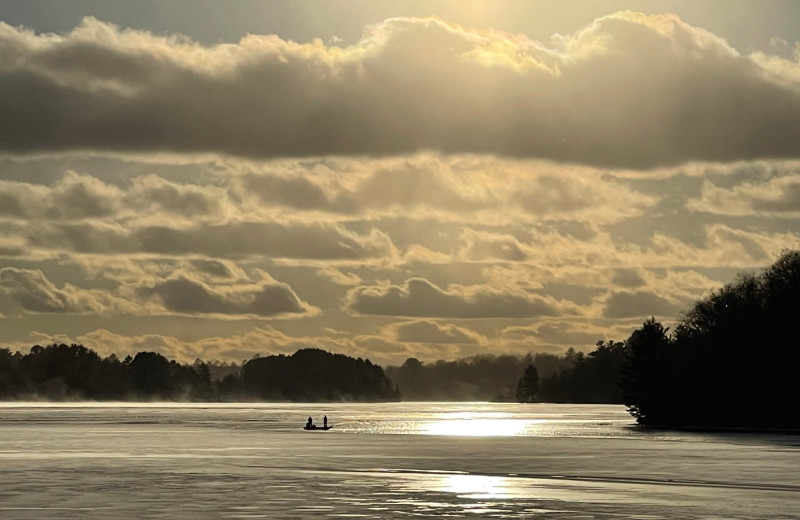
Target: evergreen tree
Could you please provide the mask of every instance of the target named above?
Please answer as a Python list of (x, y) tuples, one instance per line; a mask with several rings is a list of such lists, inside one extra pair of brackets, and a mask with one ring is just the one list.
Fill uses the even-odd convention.
[(627, 341), (627, 357), (622, 367), (623, 402), (629, 407), (629, 412), (642, 423), (654, 420), (649, 414), (658, 414), (669, 402), (669, 389), (670, 383), (664, 370), (668, 357), (669, 342), (668, 329), (652, 317), (643, 323), (642, 327), (634, 332)]
[(539, 380), (538, 372), (536, 368), (533, 364), (530, 364), (526, 367), (524, 375), (520, 379), (517, 385), (516, 394), (517, 400), (522, 403), (531, 402), (536, 398), (538, 392)]

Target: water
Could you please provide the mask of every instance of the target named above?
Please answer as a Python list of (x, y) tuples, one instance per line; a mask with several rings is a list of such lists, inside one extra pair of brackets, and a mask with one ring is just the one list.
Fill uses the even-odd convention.
[[(769, 434), (652, 433), (639, 430), (621, 406), (527, 405), (488, 403), (295, 404), (177, 405), (149, 404), (66, 404), (0, 403), (0, 519), (231, 518), (323, 518), (672, 519), (800, 519), (800, 436)], [(335, 428), (326, 432), (308, 432), (301, 429), (310, 414), (319, 424), (324, 413)]]

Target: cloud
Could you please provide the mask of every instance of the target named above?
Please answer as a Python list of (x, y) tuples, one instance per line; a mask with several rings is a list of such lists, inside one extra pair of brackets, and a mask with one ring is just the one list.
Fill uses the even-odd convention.
[[(177, 216), (192, 218), (220, 218), (231, 205), (224, 188), (208, 185), (175, 183), (152, 174), (136, 176), (118, 185), (105, 182), (99, 177), (67, 170), (50, 184), (35, 184), (31, 182), (0, 181), (0, 217), (39, 220), (68, 221), (88, 220), (153, 219), (164, 215), (173, 220)], [(41, 174), (29, 175), (33, 181), (40, 182)]]
[(779, 233), (759, 232), (736, 228), (722, 224), (711, 224), (704, 227), (704, 248), (697, 248), (659, 232), (654, 233), (650, 240), (653, 255), (669, 259), (672, 267), (683, 266), (712, 265), (718, 267), (733, 267), (750, 269), (768, 264), (775, 259), (774, 255), (782, 249), (798, 247), (798, 238), (795, 232)]
[[(622, 184), (609, 179), (598, 181), (597, 176), (584, 171), (575, 172), (559, 172), (555, 175), (544, 175), (529, 179), (513, 196), (512, 200), (529, 213), (544, 217), (557, 217), (591, 221), (606, 221), (610, 219), (630, 218), (639, 215), (643, 209), (653, 206), (657, 199), (652, 196), (637, 192)], [(610, 201), (614, 201), (614, 211), (610, 212), (608, 206)]]
[(309, 314), (314, 309), (301, 301), (288, 285), (268, 281), (245, 285), (227, 285), (211, 287), (200, 281), (179, 275), (173, 278), (157, 283), (153, 287), (140, 289), (140, 293), (145, 295), (156, 294), (169, 312), (192, 314), (217, 314), (243, 316), (250, 315), (266, 317), (288, 314)]
[(638, 318), (645, 319), (650, 316), (675, 318), (683, 308), (680, 304), (653, 293), (645, 291), (620, 291), (612, 293), (606, 300), (605, 305), (604, 316), (611, 319), (630, 318)]
[(147, 225), (132, 229), (119, 223), (105, 222), (57, 223), (30, 227), (25, 233), (28, 244), (43, 249), (64, 249), (75, 252), (99, 254), (134, 253), (147, 253), (167, 255), (207, 255), (220, 258), (238, 258), (256, 255), (280, 258), (331, 260), (336, 259), (362, 259), (386, 256), (392, 253), (392, 243), (385, 234), (375, 231), (362, 235), (344, 229), (336, 223), (286, 223), (261, 221), (216, 223), (201, 223), (184, 227), (173, 227), (166, 225)]
[(377, 171), (359, 186), (355, 195), (363, 207), (388, 208), (394, 206), (400, 206), (406, 208), (423, 205), (454, 211), (468, 211), (487, 206), (487, 203), (479, 200), (472, 200), (460, 194), (458, 188), (448, 183), (435, 165), (428, 164), (416, 165), (409, 163), (402, 166)]
[(233, 263), (227, 260), (198, 258), (189, 260), (190, 265), (199, 272), (213, 278), (222, 279), (241, 279), (246, 276), (242, 269)]
[(113, 215), (117, 210), (117, 205), (122, 193), (118, 188), (110, 186), (95, 178), (77, 173), (69, 170), (53, 189), (51, 206), (47, 212), (47, 217), (53, 219), (101, 218)]
[(319, 40), (302, 45), (273, 36), (249, 35), (237, 43), (204, 47), (180, 37), (164, 37), (116, 27), (88, 17), (68, 35), (38, 35), (28, 30), (0, 24), (0, 142), (5, 150), (19, 152), (74, 149), (195, 152), (205, 151), (256, 157), (340, 155), (395, 155), (426, 149), (449, 153), (481, 153), (631, 167), (652, 167), (694, 160), (726, 161), (799, 155), (794, 137), (800, 129), (800, 93), (797, 61), (776, 56), (742, 55), (719, 38), (672, 15), (649, 16), (623, 11), (596, 20), (580, 31), (542, 43), (499, 31), (466, 28), (435, 19), (390, 19), (367, 28), (361, 41), (349, 47), (326, 46)]
[(209, 286), (226, 285), (246, 285), (261, 281), (274, 281), (271, 277), (259, 269), (246, 270), (237, 263), (225, 259), (191, 258), (178, 257), (174, 258), (116, 255), (72, 255), (71, 260), (82, 270), (82, 277), (86, 282), (106, 285), (110, 282), (124, 287), (152, 287), (159, 283), (177, 276), (185, 276)]
[(599, 339), (603, 338), (603, 331), (578, 323), (555, 320), (546, 320), (534, 325), (517, 325), (504, 328), (500, 333), (501, 338), (517, 343), (528, 344), (530, 350), (539, 350), (530, 348), (531, 342), (535, 345), (563, 345), (577, 347), (583, 347), (593, 345)]
[(700, 197), (687, 202), (687, 208), (693, 210), (735, 216), (745, 216), (766, 215), (778, 217), (790, 217), (795, 218), (800, 216), (800, 175), (794, 174), (788, 174), (765, 180), (745, 182), (729, 188), (716, 185), (709, 181), (704, 182)]
[(357, 274), (351, 272), (345, 273), (338, 268), (331, 266), (327, 266), (316, 271), (316, 274), (321, 277), (332, 281), (334, 284), (342, 286), (355, 286), (363, 282)]
[(402, 316), (468, 318), (515, 318), (558, 315), (563, 313), (576, 314), (575, 306), (559, 302), (552, 298), (518, 292), (499, 291), (483, 286), (463, 286), (455, 285), (443, 289), (422, 278), (412, 278), (399, 286), (390, 284), (357, 287), (349, 291), (347, 297), (347, 308), (352, 312), (363, 314)]
[(26, 247), (24, 240), (20, 237), (14, 236), (8, 236), (0, 235), (0, 256), (7, 257), (19, 257), (30, 254)]
[(205, 217), (221, 215), (222, 209), (227, 202), (225, 189), (207, 185), (180, 184), (168, 181), (155, 175), (139, 176), (132, 180), (130, 190), (127, 195), (127, 202), (130, 207), (140, 212), (158, 212), (181, 215), (187, 217)]
[(467, 229), (463, 232), (462, 239), (465, 243), (460, 253), (463, 257), (473, 260), (487, 260), (485, 259), (498, 260), (515, 261), (517, 262), (526, 260), (527, 256), (522, 245), (514, 236), (494, 233), (481, 232)]
[(234, 222), (225, 224), (206, 224), (185, 229), (179, 229), (163, 226), (144, 227), (134, 234), (142, 249), (148, 252), (170, 254), (201, 253), (219, 257), (232, 257), (252, 255), (268, 255), (273, 258), (338, 259), (360, 259), (388, 255), (391, 250), (391, 242), (386, 235), (376, 232), (365, 235), (359, 235), (348, 231), (334, 223), (319, 222), (310, 224), (266, 222)]
[(637, 288), (642, 286), (645, 282), (642, 277), (640, 272), (634, 268), (621, 268), (614, 271), (612, 281), (614, 285), (626, 288)]
[(122, 191), (93, 177), (68, 170), (56, 183), (49, 187), (22, 182), (0, 181), (0, 216), (39, 219), (66, 220), (74, 220), (92, 218), (103, 218), (111, 216), (118, 211), (122, 196)]
[(81, 266), (90, 276), (89, 280), (101, 276), (116, 286), (111, 290), (106, 282), (99, 288), (82, 288), (68, 283), (59, 286), (50, 281), (41, 269), (0, 268), (0, 312), (6, 315), (20, 315), (28, 313), (121, 315), (134, 316), (165, 315), (219, 315), (223, 317), (254, 318), (315, 315), (321, 310), (301, 300), (288, 284), (276, 281), (263, 271), (254, 268), (249, 274), (231, 262), (196, 259), (177, 261), (137, 261), (118, 259), (108, 263), (91, 257), (82, 259)]
[(250, 173), (242, 176), (239, 180), (242, 195), (248, 194), (257, 196), (260, 202), (291, 207), (302, 210), (315, 210), (342, 213), (351, 213), (357, 209), (357, 204), (349, 192), (341, 191), (336, 194), (329, 194), (328, 190), (306, 177), (297, 174), (292, 175), (256, 174)]
[(0, 269), (0, 308), (5, 314), (17, 315), (25, 313), (92, 313), (104, 315), (115, 313), (135, 313), (139, 306), (114, 296), (106, 291), (97, 289), (87, 290), (68, 284), (58, 287), (48, 279), (41, 270), (21, 269), (7, 267)]
[(90, 309), (81, 308), (70, 294), (57, 288), (38, 270), (24, 270), (7, 267), (0, 270), (0, 278), (3, 294), (11, 298), (19, 304), (24, 310), (34, 312), (78, 312)]
[(405, 343), (434, 343), (457, 344), (486, 344), (486, 338), (469, 329), (451, 324), (443, 324), (430, 320), (417, 320), (392, 324), (385, 329), (394, 335), (397, 341)]
[(276, 281), (269, 274), (258, 268), (243, 268), (230, 260), (199, 258), (157, 259), (92, 256), (81, 256), (77, 260), (90, 279), (103, 279), (118, 284), (118, 293), (148, 310), (151, 314), (214, 315), (221, 317), (252, 318), (296, 315), (310, 316), (318, 313), (319, 309), (301, 300), (288, 284)]
[[(242, 198), (255, 196), (261, 204), (284, 206), (307, 211), (322, 211), (345, 214), (362, 213), (366, 211), (384, 213), (421, 207), (457, 212), (465, 212), (496, 205), (495, 201), (487, 200), (484, 194), (463, 194), (465, 190), (454, 181), (454, 175), (447, 171), (449, 165), (429, 153), (413, 157), (391, 158), (380, 160), (353, 160), (348, 162), (349, 171), (343, 172), (324, 170), (321, 176), (312, 165), (298, 172), (297, 163), (276, 160), (266, 172), (248, 172), (235, 177), (233, 182), (237, 195)], [(346, 174), (343, 183), (339, 183), (342, 172)]]

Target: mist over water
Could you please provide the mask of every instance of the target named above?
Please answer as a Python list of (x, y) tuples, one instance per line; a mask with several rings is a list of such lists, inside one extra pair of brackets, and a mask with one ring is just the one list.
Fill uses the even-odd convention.
[[(526, 405), (491, 403), (261, 404), (3, 403), (0, 410), (0, 518), (434, 518), (571, 518), (780, 519), (797, 518), (800, 499), (800, 437), (790, 435), (657, 432), (639, 430), (622, 406), (568, 405)], [(320, 425), (325, 414), (334, 428), (326, 432), (301, 430), (309, 415)]]

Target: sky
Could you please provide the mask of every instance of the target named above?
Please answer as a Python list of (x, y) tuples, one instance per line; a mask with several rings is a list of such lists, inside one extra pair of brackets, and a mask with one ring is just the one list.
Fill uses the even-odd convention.
[(104, 355), (155, 351), (180, 361), (235, 361), (315, 347), (394, 366), (413, 356), (427, 363), (479, 355), (591, 351), (597, 341), (623, 341), (651, 315), (670, 327), (698, 300), (747, 272), (759, 271), (800, 240), (800, 1), (703, 1), (234, 1), (185, 0), (120, 2), (0, 0), (0, 346), (25, 352), (32, 344), (80, 343)]

